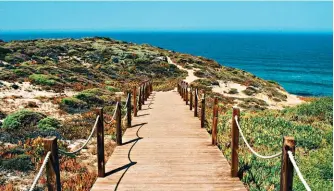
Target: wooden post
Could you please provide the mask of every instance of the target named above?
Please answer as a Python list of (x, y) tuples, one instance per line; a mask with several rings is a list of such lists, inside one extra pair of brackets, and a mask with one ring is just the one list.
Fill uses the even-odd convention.
[(186, 83), (184, 81), (183, 90), (183, 101), (186, 101)]
[(180, 95), (180, 86), (178, 82), (177, 84), (177, 90)]
[(184, 85), (182, 80), (181, 85), (181, 97), (183, 100), (184, 93), (183, 92), (184, 88), (183, 85)]
[(134, 108), (133, 107), (134, 117), (137, 117), (137, 88), (136, 85), (133, 89), (133, 106)]
[(219, 98), (215, 97), (214, 102), (213, 111), (213, 115), (212, 130), (212, 145), (216, 145), (217, 143), (217, 132), (218, 116), (218, 99)]
[(147, 85), (147, 100), (149, 98), (150, 94), (150, 82), (148, 82)]
[(189, 97), (188, 92), (188, 83), (186, 83), (185, 89), (186, 87), (185, 92), (185, 97), (186, 105), (188, 105), (188, 95)]
[(142, 86), (142, 103), (144, 106), (146, 94), (145, 91), (145, 83), (143, 83)]
[(205, 94), (204, 92), (203, 97), (201, 100), (201, 127), (204, 128), (205, 126)]
[(142, 98), (141, 103), (142, 101), (142, 105), (145, 105), (145, 94), (144, 90), (145, 88), (143, 83), (142, 85), (142, 89), (141, 87), (142, 92), (141, 93), (142, 97), (140, 98)]
[(139, 110), (143, 109), (142, 108), (142, 89), (141, 91), (142, 87), (141, 85), (139, 88), (139, 92), (138, 105)]
[(153, 91), (153, 82), (151, 82), (151, 94)]
[(150, 94), (150, 82), (148, 82), (147, 85), (147, 100), (149, 98)]
[(58, 153), (57, 138), (55, 137), (49, 137), (51, 138), (47, 138), (43, 139), (44, 145), (44, 150), (46, 155), (50, 150), (51, 154), (48, 161), (46, 166), (47, 180), (47, 185), (48, 191), (61, 191), (60, 175), (60, 171)]
[(192, 110), (193, 104), (193, 91), (191, 87), (190, 89), (190, 93), (189, 91), (190, 95), (190, 100), (189, 107), (190, 105), (190, 110)]
[(180, 88), (180, 93), (179, 91), (181, 98), (182, 96), (182, 80), (179, 84)]
[(182, 100), (183, 98), (183, 81), (181, 81), (180, 86), (180, 93)]
[(240, 115), (240, 109), (235, 107), (233, 108), (232, 123), (231, 135), (232, 139), (231, 142), (232, 154), (232, 158), (231, 173), (232, 177), (237, 177), (238, 175), (238, 155), (239, 137), (239, 131), (235, 120), (235, 116), (238, 116), (238, 121), (239, 123)]
[(121, 110), (121, 102), (119, 101), (117, 105), (117, 109), (116, 113), (117, 111), (116, 118), (116, 141), (117, 145), (122, 145), (122, 129), (121, 125), (122, 121)]
[(104, 127), (103, 112), (103, 108), (101, 107), (96, 109), (96, 116), (100, 116), (99, 117), (97, 124), (97, 128), (96, 132), (97, 136), (97, 157), (98, 173), (98, 177), (104, 177), (105, 175), (105, 169), (104, 150)]
[(196, 87), (195, 91), (195, 95), (194, 96), (195, 100), (194, 107), (194, 117), (198, 117), (198, 90)]
[(152, 92), (152, 81), (150, 81), (149, 84), (149, 94), (153, 93)]
[(145, 96), (144, 99), (145, 97), (144, 101), (147, 101), (148, 97), (148, 84), (149, 83), (145, 82), (144, 87), (144, 92)]
[(294, 156), (295, 152), (295, 142), (294, 137), (290, 137), (286, 136), (284, 137), (283, 138), (282, 154), (281, 163), (281, 172), (280, 187), (280, 191), (292, 191), (293, 181), (293, 172), (294, 168), (290, 160), (288, 155), (288, 151), (291, 151), (293, 154)]
[(129, 99), (128, 97), (127, 107), (126, 105), (127, 109), (127, 127), (131, 127), (132, 114), (131, 113), (131, 92), (129, 92), (128, 95)]
[(150, 81), (148, 81), (147, 84), (147, 93), (148, 97), (147, 95), (148, 98), (150, 94)]

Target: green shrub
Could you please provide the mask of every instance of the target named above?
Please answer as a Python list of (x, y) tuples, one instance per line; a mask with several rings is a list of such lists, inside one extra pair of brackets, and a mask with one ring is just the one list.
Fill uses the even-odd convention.
[(103, 99), (99, 98), (99, 96), (98, 96), (100, 93), (98, 89), (89, 89), (91, 90), (86, 90), (79, 93), (80, 94), (75, 95), (75, 99), (76, 98), (85, 102), (88, 104), (97, 105), (103, 104), (104, 103)]
[(36, 126), (36, 125), (41, 119), (45, 118), (45, 115), (35, 112), (27, 110), (21, 110), (7, 116), (4, 120), (2, 127), (2, 128), (7, 129), (13, 130), (18, 129), (25, 127), (31, 127)]
[(266, 109), (266, 108), (268, 105), (265, 101), (260, 99), (254, 98), (245, 98), (241, 99), (243, 101), (243, 103), (239, 103), (238, 106), (244, 108), (244, 109), (255, 110), (262, 110)]
[(325, 97), (321, 98), (318, 98), (313, 101), (309, 103), (305, 103), (293, 108), (289, 108), (284, 110), (285, 113), (289, 113), (294, 116), (291, 118), (301, 119), (306, 117), (307, 118), (312, 118), (331, 124), (333, 123), (333, 98), (329, 97)]
[(81, 92), (79, 93), (87, 94), (102, 95), (103, 95), (103, 91), (101, 89), (97, 88), (91, 88), (93, 89), (88, 89), (84, 90)]
[(116, 82), (108, 80), (104, 82), (106, 83), (104, 84), (109, 85), (111, 85)]
[(11, 71), (5, 70), (1, 70), (0, 75), (0, 80), (6, 80), (4, 81), (11, 80), (16, 80), (17, 78), (16, 74), (15, 74)]
[(66, 97), (68, 98), (63, 98), (60, 105), (63, 109), (69, 112), (75, 112), (85, 109), (89, 108), (88, 107), (87, 103), (81, 100), (74, 97)]
[(231, 88), (228, 92), (228, 94), (238, 94), (238, 90), (234, 88)]
[(37, 127), (42, 130), (54, 130), (58, 129), (61, 125), (61, 124), (57, 119), (49, 117), (47, 117), (43, 119), (38, 122)]
[(205, 77), (205, 72), (201, 70), (198, 70), (194, 72), (194, 75), (201, 78)]
[(143, 65), (148, 64), (146, 65), (150, 64), (150, 60), (145, 58), (138, 58), (134, 59), (134, 61), (135, 65)]
[(8, 159), (0, 159), (0, 169), (6, 170), (10, 170), (14, 171), (15, 170), (23, 172), (27, 172), (28, 171), (33, 170), (34, 167), (31, 161), (31, 157), (27, 155), (23, 154), (21, 155), (19, 155), (14, 158)]
[(325, 120), (331, 124), (333, 123), (333, 98), (329, 97), (323, 97), (325, 98), (321, 98), (314, 101), (309, 104), (304, 104), (297, 107), (297, 114), (301, 115), (312, 116), (320, 117), (320, 120)]
[(111, 92), (119, 92), (120, 90), (119, 89), (112, 86), (108, 86), (105, 88)]
[(273, 98), (277, 98), (281, 100), (285, 100), (284, 101), (287, 99), (287, 95), (284, 94), (280, 92), (280, 91), (273, 87), (267, 87), (263, 89), (264, 93), (265, 91), (266, 93), (269, 97), (273, 99)]
[(279, 83), (275, 81), (271, 80), (266, 81), (272, 84), (279, 85)]
[(49, 75), (39, 74), (33, 74), (29, 76), (29, 79), (33, 82), (40, 85), (47, 85), (51, 86), (56, 84), (56, 80), (54, 79), (58, 79), (54, 77)]
[(30, 75), (32, 73), (28, 70), (24, 69), (14, 69), (13, 71), (17, 76), (22, 77), (26, 77)]
[(184, 68), (189, 69), (193, 69), (192, 65), (188, 64), (187, 63), (184, 67)]
[(255, 88), (251, 87), (247, 87), (246, 89), (242, 91), (243, 93), (249, 96), (251, 96), (257, 93), (258, 92)]
[(70, 49), (68, 52), (69, 57), (70, 56), (73, 56), (79, 54), (79, 52), (78, 51), (74, 49)]

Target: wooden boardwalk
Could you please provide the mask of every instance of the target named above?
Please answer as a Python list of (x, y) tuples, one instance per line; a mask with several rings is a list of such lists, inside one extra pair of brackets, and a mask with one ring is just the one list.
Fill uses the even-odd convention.
[(92, 190), (198, 190), (247, 190), (238, 178), (231, 178), (231, 168), (227, 161), (217, 147), (211, 145), (211, 138), (205, 129), (200, 128), (200, 122), (198, 118), (193, 117), (193, 111), (192, 113), (175, 90), (169, 92), (153, 92), (149, 99), (143, 107), (138, 113), (138, 117), (134, 117), (132, 123), (132, 127), (127, 129), (123, 137), (123, 145), (116, 148), (106, 165), (106, 177), (97, 179)]

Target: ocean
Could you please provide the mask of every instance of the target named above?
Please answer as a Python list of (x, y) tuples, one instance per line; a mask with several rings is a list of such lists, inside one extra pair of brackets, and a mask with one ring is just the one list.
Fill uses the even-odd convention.
[(232, 67), (239, 68), (252, 73), (259, 77), (268, 80), (273, 80), (277, 82), (281, 85), (290, 93), (303, 96), (333, 96), (333, 47), (332, 34), (326, 33), (273, 33), (209, 32), (103, 32), (0, 32), (0, 39), (5, 41), (16, 40), (24, 40), (42, 38), (76, 38), (100, 36), (131, 42), (139, 44), (146, 43), (163, 48), (194, 55), (207, 57), (215, 60), (222, 65)]

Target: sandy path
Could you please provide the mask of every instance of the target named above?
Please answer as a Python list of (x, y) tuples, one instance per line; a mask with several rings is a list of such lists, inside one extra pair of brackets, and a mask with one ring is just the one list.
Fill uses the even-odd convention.
[(194, 75), (194, 69), (186, 69), (183, 67), (175, 63), (167, 56), (167, 60), (169, 64), (172, 64), (176, 66), (181, 70), (187, 71), (188, 73), (188, 75), (184, 81), (187, 81), (185, 82), (190, 83), (200, 78)]

